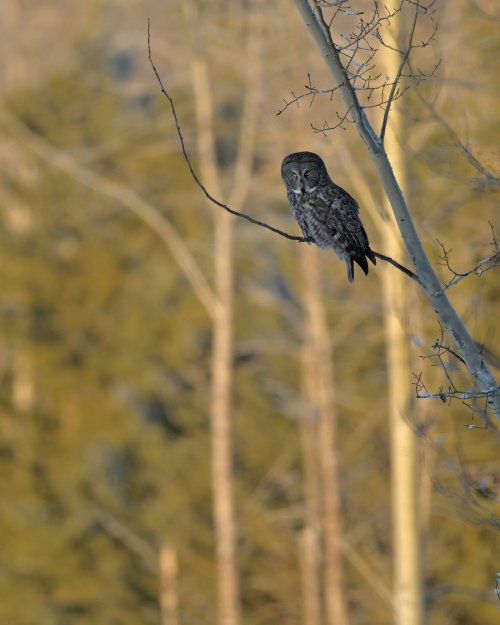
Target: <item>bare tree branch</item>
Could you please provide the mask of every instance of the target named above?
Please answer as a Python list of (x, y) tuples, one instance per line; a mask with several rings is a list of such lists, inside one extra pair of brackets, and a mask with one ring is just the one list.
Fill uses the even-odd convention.
[(430, 393), (424, 384), (422, 373), (417, 374), (413, 373), (415, 390), (415, 398), (420, 399), (439, 399), (444, 403), (449, 403), (453, 400), (459, 400), (472, 414), (472, 418), (477, 415), (481, 420), (482, 424), (478, 425), (471, 423), (464, 425), (469, 429), (491, 429), (494, 435), (498, 437), (498, 430), (495, 424), (491, 422), (488, 413), (488, 401), (490, 394), (479, 390), (476, 386), (469, 390), (458, 390), (452, 378), (452, 372), (457, 371), (459, 367), (452, 360), (445, 362), (443, 355), (448, 355), (465, 366), (465, 361), (452, 349), (444, 343), (444, 330), (440, 323), (440, 337), (434, 341), (432, 347), (435, 352), (426, 356), (421, 356), (422, 359), (432, 358), (437, 360), (436, 366), (441, 368), (448, 382), (447, 388), (440, 386), (437, 392)]
[(114, 539), (123, 545), (126, 549), (140, 558), (150, 572), (154, 573), (158, 573), (158, 559), (157, 554), (151, 545), (133, 532), (124, 524), (108, 511), (99, 507), (96, 511), (97, 520), (102, 529)]
[(171, 111), (176, 127), (177, 132), (180, 142), (183, 155), (193, 178), (206, 197), (213, 203), (217, 205), (233, 215), (238, 216), (284, 237), (290, 240), (294, 240), (300, 242), (308, 241), (303, 237), (291, 235), (283, 231), (258, 220), (246, 214), (233, 209), (218, 200), (210, 194), (199, 178), (194, 169), (187, 151), (181, 129), (173, 99), (166, 90), (163, 84), (157, 69), (152, 59), (151, 44), (150, 21), (148, 18), (148, 58), (162, 92), (167, 99), (170, 105)]
[[(184, 159), (195, 182), (209, 200), (216, 205), (222, 208), (233, 215), (243, 218), (256, 225), (260, 226), (288, 239), (302, 243), (303, 242), (311, 243), (312, 241), (304, 237), (289, 234), (264, 222), (258, 220), (242, 212), (233, 209), (210, 194), (196, 173), (188, 155), (173, 99), (166, 90), (152, 58), (151, 41), (150, 22), (148, 18), (148, 58), (160, 87), (162, 94), (167, 98), (174, 121), (179, 139)], [(418, 277), (410, 270), (401, 265), (396, 261), (385, 255), (374, 252), (377, 257), (386, 262), (392, 265), (410, 277), (418, 282)]]
[(457, 133), (448, 123), (436, 110), (434, 104), (428, 101), (420, 95), (420, 100), (432, 115), (433, 119), (442, 127), (455, 146), (459, 148), (470, 165), (478, 171), (486, 180), (489, 184), (500, 185), (500, 177), (484, 166), (473, 153), (470, 147), (460, 139)]
[[(439, 60), (431, 71), (424, 72), (418, 68), (412, 69), (409, 57), (412, 50), (427, 47), (435, 37), (437, 25), (427, 37), (418, 43), (414, 39), (415, 26), (411, 30), (407, 49), (399, 49), (397, 42), (387, 43), (382, 34), (382, 29), (388, 26), (407, 7), (414, 7), (414, 25), (420, 15), (432, 20), (434, 1), (429, 2), (424, 6), (421, 1), (401, 0), (393, 7), (374, 2), (371, 12), (365, 16), (363, 11), (355, 11), (345, 2), (315, 2), (309, 3), (330, 12), (328, 18), (324, 18), (326, 28), (330, 30), (336, 18), (341, 14), (347, 22), (355, 20), (351, 31), (347, 30), (340, 34), (342, 42), (336, 45), (343, 62), (346, 75), (360, 98), (360, 102), (363, 108), (381, 108), (385, 114), (384, 129), (380, 136), (383, 139), (392, 102), (401, 97), (411, 86), (433, 77), (440, 62)], [(375, 58), (380, 47), (396, 52), (402, 57), (402, 61), (392, 80), (386, 73), (378, 70)], [(298, 95), (293, 92), (291, 101), (285, 100), (285, 106), (280, 110), (279, 114), (292, 104), (298, 104), (300, 100), (309, 96), (312, 102), (317, 95), (328, 95), (331, 99), (333, 90), (340, 88), (340, 85), (327, 89), (317, 89), (308, 84), (305, 92)], [(322, 132), (338, 127), (325, 123)], [(336, 113), (340, 120), (344, 114)]]
[(209, 315), (213, 315), (217, 302), (216, 296), (180, 235), (167, 218), (155, 207), (140, 196), (133, 190), (125, 184), (109, 179), (80, 164), (68, 153), (53, 146), (42, 137), (31, 130), (12, 114), (3, 109), (1, 115), (7, 129), (26, 144), (37, 156), (65, 172), (80, 183), (96, 192), (113, 199), (127, 208), (158, 235), (162, 242), (171, 253)]
[(393, 259), (378, 252), (374, 252), (374, 255), (378, 258), (392, 265), (401, 271), (406, 275), (420, 284), (420, 280), (418, 276), (413, 272), (402, 265)]
[(416, 398), (421, 399), (421, 398), (428, 399), (439, 399), (444, 402), (448, 399), (452, 399), (469, 400), (475, 398), (484, 398), (489, 396), (488, 392), (484, 392), (474, 389), (463, 391), (455, 389), (450, 386), (446, 392), (442, 386), (437, 393), (431, 394), (426, 388), (422, 380), (422, 373), (417, 374), (413, 374), (415, 379), (414, 383), (416, 394)]
[(444, 245), (441, 241), (437, 240), (437, 242), (442, 249), (441, 264), (447, 267), (447, 269), (455, 276), (448, 282), (444, 282), (443, 290), (450, 288), (472, 274), (479, 276), (496, 267), (500, 266), (500, 245), (498, 240), (496, 237), (493, 225), (490, 223), (493, 238), (491, 244), (494, 250), (492, 255), (480, 261), (472, 268), (464, 272), (459, 273), (452, 268), (450, 262), (450, 257), (451, 249), (446, 249)]
[(304, 93), (297, 95), (292, 91), (291, 94), (293, 98), (289, 101), (283, 99), (284, 103), (283, 107), (277, 111), (276, 115), (280, 115), (291, 106), (295, 103), (298, 108), (299, 104), (299, 101), (307, 97), (311, 98), (309, 105), (311, 107), (317, 95), (322, 95), (329, 94), (332, 100), (334, 92), (338, 90), (339, 86), (327, 89), (320, 89), (313, 86), (310, 73), (308, 76), (308, 82), (305, 86), (306, 91)]
[(395, 97), (397, 88), (399, 84), (403, 70), (409, 58), (409, 56), (413, 46), (413, 39), (419, 13), (419, 2), (416, 2), (414, 16), (409, 35), (408, 44), (405, 52), (402, 57), (396, 76), (392, 84), (391, 90), (385, 108), (380, 134), (380, 141), (384, 141), (387, 124), (392, 103)]
[(392, 207), (397, 224), (415, 268), (421, 284), (432, 306), (456, 343), (459, 351), (481, 392), (487, 396), (489, 406), (500, 421), (500, 388), (484, 360), (481, 352), (447, 297), (424, 249), (407, 205), (393, 171), (382, 142), (376, 133), (359, 101), (356, 91), (341, 60), (339, 48), (333, 42), (331, 33), (319, 5), (312, 6), (308, 0), (293, 0), (324, 59), (355, 122), (359, 133), (373, 159), (385, 191)]

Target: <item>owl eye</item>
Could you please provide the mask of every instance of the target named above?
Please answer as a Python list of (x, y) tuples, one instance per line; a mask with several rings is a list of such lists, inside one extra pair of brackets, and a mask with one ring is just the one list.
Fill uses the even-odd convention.
[(292, 173), (291, 171), (291, 175), (293, 179), (295, 179), (299, 176), (298, 175), (294, 170)]
[(307, 178), (309, 178), (311, 174), (310, 170), (306, 170), (304, 173), (304, 177)]

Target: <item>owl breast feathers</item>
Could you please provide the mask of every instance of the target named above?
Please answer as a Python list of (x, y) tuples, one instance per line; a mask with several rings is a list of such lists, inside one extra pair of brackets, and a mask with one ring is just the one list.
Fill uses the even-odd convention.
[(354, 261), (360, 266), (364, 273), (368, 274), (368, 258), (375, 266), (376, 258), (370, 247), (369, 241), (359, 216), (359, 205), (347, 192), (332, 181), (321, 158), (313, 152), (298, 152), (286, 156), (282, 163), (281, 174), (287, 190), (288, 199), (293, 213), (305, 237), (322, 248), (332, 248), (340, 258), (346, 262), (348, 282), (354, 281)]

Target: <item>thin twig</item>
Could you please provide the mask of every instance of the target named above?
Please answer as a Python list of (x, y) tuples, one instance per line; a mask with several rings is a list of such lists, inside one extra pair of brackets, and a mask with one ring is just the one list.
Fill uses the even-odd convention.
[(277, 117), (284, 112), (295, 103), (299, 107), (299, 101), (309, 96), (311, 99), (309, 106), (311, 107), (317, 94), (318, 95), (322, 95), (329, 94), (331, 100), (333, 97), (334, 92), (340, 88), (339, 86), (327, 89), (320, 89), (312, 85), (311, 76), (312, 75), (308, 74), (308, 84), (305, 85), (306, 92), (297, 95), (292, 90), (291, 94), (293, 98), (289, 101), (283, 98), (284, 104), (276, 113)]
[(474, 168), (485, 178), (488, 183), (496, 185), (500, 185), (500, 176), (499, 176), (488, 169), (478, 160), (471, 150), (469, 146), (460, 139), (457, 133), (448, 123), (436, 110), (434, 105), (419, 94), (417, 94), (420, 100), (432, 115), (435, 120), (439, 123), (455, 146), (461, 150), (465, 158), (473, 168)]
[(442, 386), (437, 393), (430, 393), (425, 386), (422, 380), (422, 373), (417, 374), (413, 373), (415, 381), (411, 383), (415, 386), (415, 397), (418, 399), (438, 399), (447, 404), (447, 399), (451, 400), (454, 399), (466, 400), (484, 398), (491, 396), (492, 392), (476, 390), (476, 389), (464, 391), (450, 387), (445, 391)]
[(213, 315), (218, 301), (212, 289), (181, 236), (166, 217), (155, 206), (144, 199), (128, 186), (118, 181), (112, 180), (101, 175), (82, 165), (69, 154), (55, 147), (30, 129), (12, 114), (3, 109), (0, 116), (3, 125), (19, 140), (25, 142), (27, 146), (45, 162), (48, 162), (65, 172), (81, 184), (97, 193), (107, 196), (125, 207), (156, 233), (172, 255), (190, 283), (194, 291), (206, 309), (209, 315)]
[(390, 257), (374, 251), (374, 255), (381, 260), (387, 262), (395, 267), (401, 271), (406, 275), (417, 282), (418, 284), (422, 284), (421, 283), (417, 275), (409, 269), (405, 267)]
[(451, 249), (446, 249), (443, 243), (437, 238), (437, 242), (442, 249), (441, 264), (447, 267), (447, 269), (455, 276), (448, 282), (443, 281), (444, 285), (441, 291), (443, 291), (457, 284), (470, 275), (475, 274), (479, 276), (496, 267), (500, 266), (500, 245), (495, 233), (493, 224), (489, 222), (492, 233), (492, 240), (491, 244), (495, 253), (480, 261), (472, 268), (464, 272), (457, 272), (451, 267), (450, 258)]
[[(292, 235), (258, 220), (244, 213), (235, 210), (218, 200), (210, 194), (196, 173), (193, 167), (187, 151), (173, 99), (166, 90), (159, 75), (158, 71), (152, 59), (151, 44), (150, 22), (148, 18), (148, 58), (157, 80), (160, 86), (162, 94), (167, 98), (176, 127), (177, 133), (179, 138), (184, 159), (186, 162), (193, 178), (206, 197), (213, 203), (234, 215), (245, 219), (256, 225), (263, 227), (290, 240), (311, 243), (314, 242), (309, 238)], [(384, 261), (389, 263), (409, 277), (420, 283), (417, 275), (391, 258), (378, 252), (374, 252), (375, 256)]]
[(151, 573), (158, 573), (158, 566), (157, 555), (153, 547), (145, 540), (133, 532), (122, 522), (109, 512), (102, 509), (96, 510), (97, 521), (102, 529), (109, 535), (125, 547), (132, 553), (140, 558)]
[(393, 81), (390, 93), (385, 108), (380, 134), (380, 139), (382, 143), (384, 140), (389, 115), (392, 103), (394, 100), (403, 69), (407, 62), (411, 51), (413, 47), (413, 38), (415, 31), (419, 10), (419, 2), (416, 2), (414, 17), (412, 25), (410, 30), (408, 44), (398, 69), (395, 80)]
[(463, 358), (457, 354), (454, 350), (438, 341), (435, 341), (432, 346), (433, 348), (437, 350), (441, 350), (448, 353), (456, 358), (465, 365), (466, 364)]
[(443, 391), (437, 394), (431, 394), (426, 392), (422, 392), (416, 396), (416, 398), (433, 399), (439, 399), (442, 401), (447, 398), (454, 399), (458, 399), (465, 400), (481, 398), (488, 397), (491, 395), (491, 392), (486, 392), (471, 390), (473, 391), (459, 391), (451, 390), (449, 391)]
[(157, 69), (152, 59), (151, 45), (150, 21), (148, 18), (148, 58), (162, 92), (169, 102), (171, 110), (173, 116), (183, 155), (192, 176), (198, 186), (209, 200), (233, 215), (243, 218), (250, 222), (265, 228), (290, 240), (301, 242), (307, 242), (306, 238), (289, 234), (268, 224), (258, 220), (246, 214), (231, 208), (211, 195), (203, 184), (193, 168), (190, 158), (188, 155), (177, 114), (173, 99), (166, 90), (163, 84)]

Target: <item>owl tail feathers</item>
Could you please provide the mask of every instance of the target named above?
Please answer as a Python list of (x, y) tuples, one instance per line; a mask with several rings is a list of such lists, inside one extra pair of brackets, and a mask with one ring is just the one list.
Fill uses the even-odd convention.
[(375, 254), (371, 248), (369, 246), (365, 252), (366, 257), (371, 261), (373, 265), (376, 265), (376, 258)]
[(361, 254), (350, 258), (346, 260), (347, 274), (348, 280), (350, 284), (354, 281), (354, 263), (355, 261), (367, 276), (368, 274), (368, 265), (367, 258), (371, 261), (373, 265), (376, 265), (376, 258), (372, 250), (368, 247), (365, 252), (365, 254)]

